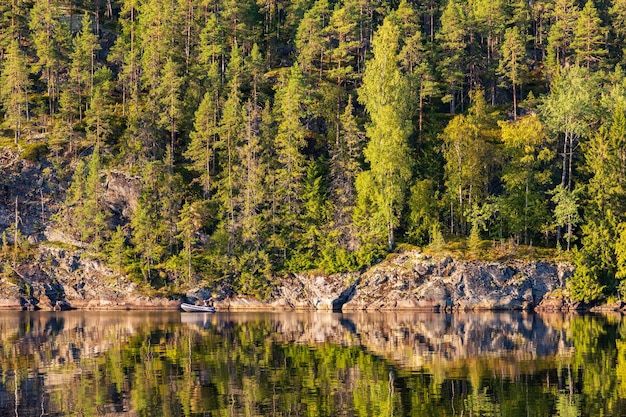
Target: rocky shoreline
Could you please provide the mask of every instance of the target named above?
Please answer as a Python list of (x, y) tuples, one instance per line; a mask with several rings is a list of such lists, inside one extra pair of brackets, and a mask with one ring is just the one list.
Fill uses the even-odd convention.
[[(247, 297), (219, 297), (215, 304), (217, 308), (226, 310), (303, 309), (346, 311), (423, 311), (446, 312), (486, 310), (514, 310), (567, 311), (585, 308), (563, 296), (566, 280), (573, 272), (573, 266), (565, 263), (554, 263), (542, 261), (526, 261), (516, 260), (508, 262), (459, 261), (447, 257), (435, 258), (415, 250), (395, 255), (363, 273), (329, 275), (315, 274), (296, 274), (283, 279), (270, 300), (263, 302)], [(190, 293), (188, 299), (202, 298), (202, 294)]]
[[(262, 301), (253, 297), (238, 295), (228, 288), (197, 288), (180, 297), (169, 298), (144, 295), (135, 283), (117, 274), (102, 262), (88, 258), (82, 249), (68, 250), (47, 241), (39, 244), (39, 257), (14, 269), (16, 279), (3, 278), (0, 282), (0, 309), (30, 309), (45, 310), (68, 309), (103, 310), (176, 310), (183, 301), (194, 302), (213, 297), (216, 309), (233, 311), (252, 310), (388, 311), (393, 310), (446, 312), (484, 310), (522, 310), (567, 311), (586, 307), (570, 301), (565, 295), (565, 281), (573, 272), (573, 265), (557, 262), (516, 260), (504, 262), (466, 261), (443, 257), (433, 257), (416, 250), (391, 255), (385, 260), (364, 272), (328, 275), (317, 273), (291, 274), (278, 278), (269, 299)], [(620, 305), (611, 309), (621, 309)]]
[[(21, 159), (17, 153), (5, 149), (0, 152), (0, 165), (6, 173), (0, 193), (0, 229), (8, 230), (15, 221), (15, 207), (19, 201), (20, 230), (26, 236), (31, 249), (27, 260), (5, 264), (0, 279), (0, 309), (82, 309), (103, 310), (126, 309), (177, 310), (183, 301), (193, 302), (213, 296), (217, 308), (223, 310), (278, 310), (375, 311), (396, 310), (441, 311), (492, 310), (572, 310), (588, 307), (572, 302), (567, 297), (565, 281), (573, 272), (573, 265), (557, 262), (520, 260), (496, 262), (460, 260), (442, 256), (432, 257), (415, 250), (392, 254), (369, 270), (358, 273), (327, 275), (316, 273), (289, 274), (275, 279), (269, 297), (264, 301), (238, 294), (226, 286), (211, 288), (197, 288), (178, 297), (169, 298), (145, 295), (156, 292), (143, 290), (140, 285), (117, 273), (104, 263), (89, 256), (85, 244), (44, 221), (58, 211), (58, 206), (67, 185), (56, 176), (49, 162), (31, 162)], [(110, 172), (107, 177), (103, 198), (110, 210), (126, 221), (136, 208), (139, 192), (138, 179), (122, 173)], [(623, 309), (620, 303), (606, 308), (614, 310)]]

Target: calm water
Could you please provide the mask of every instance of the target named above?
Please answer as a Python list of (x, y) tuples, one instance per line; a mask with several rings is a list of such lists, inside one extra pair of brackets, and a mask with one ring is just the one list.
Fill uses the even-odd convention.
[(0, 312), (0, 416), (602, 416), (626, 416), (626, 322), (619, 317), (606, 317), (485, 313), (452, 315), (411, 313), (345, 314), (317, 313), (245, 314), (142, 313), (132, 312), (97, 313), (92, 312), (28, 313)]

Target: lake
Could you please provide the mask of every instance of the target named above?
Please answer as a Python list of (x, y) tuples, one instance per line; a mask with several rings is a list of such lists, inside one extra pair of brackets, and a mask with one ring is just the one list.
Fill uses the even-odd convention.
[(626, 416), (626, 325), (620, 316), (604, 316), (514, 313), (468, 313), (448, 314), (426, 313), (263, 313), (89, 312), (0, 312), (0, 416), (473, 416)]

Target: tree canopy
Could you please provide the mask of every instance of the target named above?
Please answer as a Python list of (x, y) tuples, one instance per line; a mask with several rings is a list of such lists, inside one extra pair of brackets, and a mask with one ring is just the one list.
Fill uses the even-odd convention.
[[(0, 109), (3, 144), (53, 162), (57, 174), (69, 183), (56, 217), (41, 220), (62, 226), (97, 257), (111, 251), (116, 270), (152, 287), (175, 287), (222, 281), (241, 291), (263, 297), (275, 273), (316, 269), (333, 272), (362, 268), (401, 244), (427, 245), (431, 242), (460, 241), (477, 248), (481, 239), (572, 251), (579, 268), (571, 291), (584, 300), (623, 293), (624, 249), (626, 171), (625, 136), (626, 78), (622, 70), (626, 24), (623, 0), (605, 2), (561, 0), (525, 2), (434, 0), (421, 4), (405, 1), (304, 0), (279, 2), (214, 0), (112, 0), (105, 2), (30, 0), (0, 6)], [(138, 198), (130, 212), (118, 213), (106, 204), (105, 184), (112, 172), (122, 172), (139, 180)]]

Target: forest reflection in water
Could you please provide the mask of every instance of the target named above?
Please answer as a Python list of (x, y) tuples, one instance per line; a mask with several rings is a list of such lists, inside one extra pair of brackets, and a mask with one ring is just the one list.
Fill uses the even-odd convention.
[(0, 313), (0, 416), (422, 416), (626, 416), (626, 327), (620, 316), (539, 315), (522, 313), (460, 313), (456, 314), (416, 313), (218, 313), (214, 315), (171, 312), (4, 312)]

